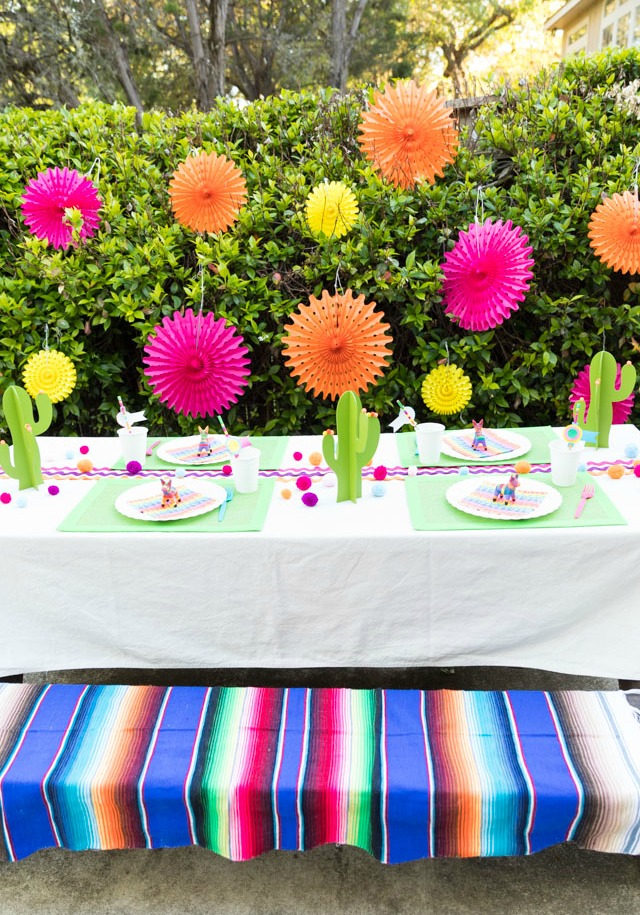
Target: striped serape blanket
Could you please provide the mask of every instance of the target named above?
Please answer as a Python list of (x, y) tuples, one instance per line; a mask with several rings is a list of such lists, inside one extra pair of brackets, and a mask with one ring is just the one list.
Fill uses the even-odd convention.
[(201, 845), (233, 860), (245, 860), (273, 849), (305, 850), (326, 842), (357, 845), (384, 862), (396, 863), (424, 857), (522, 855), (571, 839), (587, 849), (640, 854), (640, 724), (622, 692), (502, 692), (110, 686), (3, 684), (0, 688), (0, 801), (4, 856), (14, 861), (51, 845), (76, 850)]

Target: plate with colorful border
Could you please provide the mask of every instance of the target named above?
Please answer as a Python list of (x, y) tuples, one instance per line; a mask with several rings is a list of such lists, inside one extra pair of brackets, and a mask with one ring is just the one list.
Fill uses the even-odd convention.
[(511, 431), (489, 430), (484, 430), (485, 439), (487, 447), (486, 451), (475, 451), (472, 446), (474, 435), (473, 429), (449, 431), (444, 434), (440, 451), (448, 456), (467, 462), (489, 462), (499, 460), (511, 460), (526, 454), (531, 448), (531, 441), (523, 435)]
[(505, 501), (497, 492), (497, 487), (508, 482), (509, 478), (507, 474), (481, 476), (472, 476), (449, 487), (446, 493), (446, 500), (456, 509), (475, 516), (495, 520), (517, 521), (541, 517), (556, 511), (562, 505), (562, 496), (556, 489), (540, 481), (527, 478), (521, 479), (515, 491), (515, 501)]
[(178, 521), (187, 518), (192, 518), (216, 510), (226, 499), (226, 490), (217, 484), (199, 480), (193, 482), (182, 480), (178, 482), (172, 480), (172, 484), (178, 492), (179, 501), (172, 505), (162, 506), (163, 495), (160, 480), (156, 479), (152, 482), (132, 487), (120, 495), (115, 502), (115, 508), (120, 514), (135, 520), (158, 522)]
[(159, 446), (156, 451), (157, 457), (169, 464), (190, 466), (209, 465), (225, 463), (231, 459), (231, 455), (227, 445), (226, 437), (214, 435), (208, 436), (209, 451), (199, 449), (201, 439), (199, 435), (177, 439), (172, 439)]

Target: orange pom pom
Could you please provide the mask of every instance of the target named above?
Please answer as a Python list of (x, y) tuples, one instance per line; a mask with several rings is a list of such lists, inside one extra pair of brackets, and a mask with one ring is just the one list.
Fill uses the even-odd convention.
[(624, 475), (625, 471), (624, 467), (620, 464), (614, 464), (608, 468), (607, 472), (608, 476), (612, 479), (620, 479)]
[(80, 472), (84, 473), (88, 473), (93, 469), (93, 465), (92, 461), (86, 458), (83, 458), (77, 462), (77, 468)]
[(288, 488), (283, 488), (281, 491), (281, 495), (283, 499), (288, 500), (292, 497), (292, 491)]
[(319, 466), (322, 462), (323, 456), (320, 452), (314, 451), (309, 456), (309, 461), (312, 466)]
[(531, 472), (531, 465), (527, 460), (517, 461), (514, 466), (515, 472), (519, 474), (526, 474)]

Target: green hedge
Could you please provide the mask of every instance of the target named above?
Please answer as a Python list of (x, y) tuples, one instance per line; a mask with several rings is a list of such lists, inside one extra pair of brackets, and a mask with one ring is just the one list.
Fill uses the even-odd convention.
[[(357, 144), (359, 117), (368, 92), (304, 94), (287, 93), (240, 108), (223, 101), (212, 113), (146, 114), (142, 133), (136, 133), (133, 110), (96, 104), (69, 111), (4, 110), (0, 121), (0, 386), (19, 381), (26, 358), (42, 347), (47, 323), (51, 346), (62, 350), (75, 362), (79, 383), (69, 399), (56, 407), (55, 430), (68, 434), (111, 433), (118, 394), (131, 409), (145, 409), (154, 432), (193, 431), (194, 422), (171, 412), (154, 398), (143, 376), (142, 351), (151, 329), (166, 315), (200, 301), (198, 264), (205, 264), (205, 306), (236, 324), (250, 348), (251, 384), (225, 419), (233, 431), (316, 432), (333, 423), (333, 404), (306, 394), (284, 366), (280, 347), (288, 316), (308, 296), (334, 287), (337, 269), (342, 285), (375, 300), (391, 326), (394, 356), (383, 379), (362, 398), (387, 423), (396, 413), (396, 398), (413, 404), (423, 418), (430, 418), (418, 392), (425, 374), (448, 356), (470, 376), (474, 389), (472, 403), (456, 421), (484, 417), (487, 425), (563, 423), (569, 420), (568, 395), (574, 377), (604, 341), (619, 361), (635, 360), (634, 336), (640, 340), (639, 278), (613, 273), (592, 254), (587, 235), (588, 219), (604, 194), (633, 188), (640, 147), (634, 105), (619, 103), (611, 90), (640, 77), (640, 56), (631, 50), (574, 60), (531, 84), (504, 91), (480, 111), (472, 134), (438, 183), (407, 192), (385, 185), (362, 158)], [(475, 217), (477, 187), (482, 184), (485, 215), (511, 220), (528, 234), (535, 256), (534, 279), (521, 309), (499, 328), (477, 334), (460, 330), (444, 313), (440, 292), (442, 255)], [(85, 173), (98, 156), (103, 223), (96, 236), (77, 249), (56, 252), (29, 234), (20, 215), (20, 197), (28, 180), (47, 167), (68, 165)], [(250, 197), (235, 227), (219, 237), (200, 238), (177, 224), (171, 214), (167, 190), (172, 172), (192, 149), (224, 151), (243, 169)], [(307, 193), (324, 179), (346, 181), (357, 194), (361, 210), (360, 223), (346, 238), (318, 243), (307, 232), (303, 214)]]

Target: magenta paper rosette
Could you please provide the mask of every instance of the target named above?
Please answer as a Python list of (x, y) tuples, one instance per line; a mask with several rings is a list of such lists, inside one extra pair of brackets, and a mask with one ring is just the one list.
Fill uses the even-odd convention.
[(504, 223), (500, 219), (495, 223), (488, 219), (483, 223), (472, 223), (466, 232), (462, 230), (453, 249), (445, 254), (443, 292), (446, 313), (464, 329), (478, 331), (490, 329), (503, 322), (525, 297), (532, 274), (531, 268), (534, 262), (531, 257), (532, 249), (528, 244), (528, 238), (519, 226), (514, 228), (510, 220)]
[(249, 361), (243, 339), (223, 318), (216, 319), (212, 313), (195, 315), (190, 308), (184, 313), (177, 312), (172, 316), (163, 318), (162, 324), (157, 326), (145, 348), (145, 373), (154, 392), (161, 401), (177, 412), (188, 416), (203, 417), (221, 413), (236, 401), (248, 382)]
[(79, 174), (76, 170), (65, 168), (49, 168), (29, 182), (22, 197), (22, 211), (24, 219), (31, 232), (39, 238), (48, 241), (54, 248), (65, 248), (70, 244), (76, 244), (73, 235), (73, 228), (65, 211), (71, 209), (76, 210), (80, 213), (82, 222), (79, 232), (79, 239), (84, 240), (94, 234), (99, 224), (100, 219), (98, 213), (102, 203), (98, 195), (97, 189), (90, 179)]
[[(590, 365), (586, 364), (575, 380), (569, 398), (572, 409), (577, 401), (582, 398), (585, 402), (585, 410), (584, 419), (587, 419), (591, 393), (590, 382)], [(612, 424), (622, 424), (626, 422), (633, 408), (635, 393), (632, 393), (629, 397), (612, 403)], [(616, 388), (620, 386), (621, 374), (621, 365), (616, 362)]]

